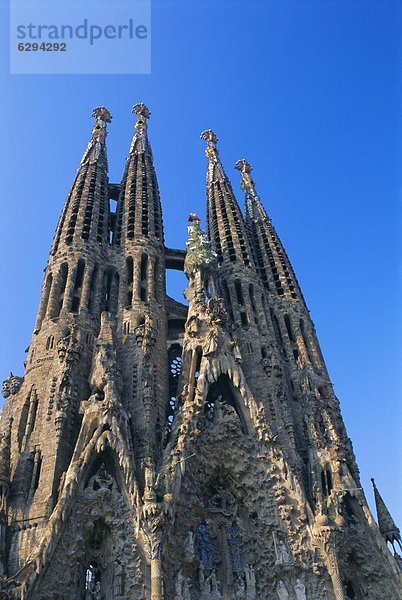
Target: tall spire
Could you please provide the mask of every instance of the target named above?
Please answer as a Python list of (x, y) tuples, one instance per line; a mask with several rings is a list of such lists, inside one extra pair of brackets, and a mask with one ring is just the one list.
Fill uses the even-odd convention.
[(56, 254), (61, 240), (70, 245), (75, 240), (105, 242), (108, 238), (107, 202), (108, 198), (108, 166), (106, 146), (107, 129), (106, 125), (112, 121), (112, 115), (106, 107), (96, 107), (91, 114), (96, 120), (89, 143), (82, 157), (78, 171), (68, 196), (56, 230), (51, 253)]
[(212, 244), (213, 250), (217, 253), (219, 262), (228, 264), (233, 263), (242, 263), (247, 267), (253, 267), (252, 252), (247, 236), (244, 220), (231, 186), (221, 163), (216, 145), (218, 140), (217, 135), (211, 130), (205, 130), (200, 137), (207, 142), (206, 155), (208, 160), (207, 179), (207, 217), (208, 231)]
[(284, 248), (268, 216), (256, 191), (255, 184), (251, 176), (252, 166), (244, 158), (236, 162), (235, 169), (241, 172), (241, 184), (245, 193), (246, 207), (246, 221), (254, 247), (259, 271), (264, 285), (269, 291), (275, 292), (279, 295), (295, 299), (302, 298), (302, 294), (292, 267)]
[(163, 230), (161, 205), (157, 180), (153, 162), (152, 152), (147, 132), (147, 121), (152, 113), (144, 103), (138, 103), (133, 106), (132, 112), (138, 117), (134, 125), (135, 131), (130, 148), (122, 183), (122, 192), (119, 200), (118, 215), (115, 232), (115, 241), (119, 244), (123, 241), (141, 237), (155, 239), (163, 244)]
[(375, 483), (374, 477), (371, 480), (373, 487), (376, 507), (378, 523), (380, 531), (386, 542), (390, 542), (395, 550), (394, 544), (396, 541), (402, 551), (402, 541), (400, 531), (396, 525)]

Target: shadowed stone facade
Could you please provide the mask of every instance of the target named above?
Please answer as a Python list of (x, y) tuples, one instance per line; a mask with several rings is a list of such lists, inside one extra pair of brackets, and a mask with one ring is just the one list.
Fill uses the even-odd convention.
[[(96, 122), (59, 221), (46, 268), (39, 309), (23, 377), (11, 376), (2, 384), (5, 403), (0, 423), (0, 598), (32, 600), (288, 600), (402, 600), (401, 536), (376, 487), (375, 492), (380, 528), (374, 522), (361, 487), (357, 465), (303, 296), (284, 248), (256, 192), (249, 162), (237, 161), (246, 206), (244, 218), (218, 155), (216, 135), (210, 129), (200, 135), (207, 145), (207, 234), (194, 213), (189, 216), (187, 251), (165, 248), (160, 196), (147, 129), (150, 112), (144, 104), (137, 104), (135, 130), (121, 185), (109, 183), (106, 142), (110, 112), (102, 106), (93, 111)], [(185, 293), (188, 307), (166, 296), (165, 269), (184, 270), (189, 282)]]

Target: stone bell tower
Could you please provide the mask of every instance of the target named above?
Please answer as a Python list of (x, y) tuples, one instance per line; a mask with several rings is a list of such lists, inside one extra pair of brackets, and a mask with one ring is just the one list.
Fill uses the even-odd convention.
[[(256, 190), (251, 165), (244, 159), (236, 163), (245, 197), (244, 218), (218, 153), (216, 133), (208, 129), (200, 135), (207, 145), (207, 234), (202, 230), (200, 217), (189, 215), (187, 251), (165, 247), (160, 196), (148, 132), (149, 109), (141, 102), (133, 107), (136, 122), (121, 184), (112, 184), (108, 178), (106, 138), (111, 115), (103, 106), (92, 111), (96, 122), (60, 218), (45, 271), (40, 304), (23, 377), (12, 375), (2, 384), (5, 403), (0, 422), (0, 598), (30, 600), (290, 600), (402, 599), (400, 533), (375, 486), (380, 528), (373, 520), (361, 486), (357, 466), (306, 304), (286, 252)], [(165, 269), (183, 270), (189, 282), (184, 293), (188, 306), (167, 296), (165, 283)]]

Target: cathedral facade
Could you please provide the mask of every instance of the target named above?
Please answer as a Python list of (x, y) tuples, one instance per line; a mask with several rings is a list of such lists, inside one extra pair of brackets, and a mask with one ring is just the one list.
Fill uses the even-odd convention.
[[(3, 384), (5, 403), (1, 419), (0, 456), (0, 597), (24, 600), (395, 600), (402, 599), (401, 536), (374, 483), (379, 525), (374, 522), (361, 487), (358, 468), (309, 313), (289, 259), (257, 193), (248, 161), (236, 162), (245, 198), (245, 215), (241, 211), (219, 157), (216, 135), (209, 129), (200, 135), (206, 144), (207, 232), (202, 231), (198, 216), (189, 215), (187, 251), (165, 247), (161, 203), (148, 132), (149, 109), (137, 103), (135, 129), (121, 185), (109, 183), (106, 138), (111, 115), (104, 106), (94, 109), (95, 125), (61, 215), (46, 266), (40, 304), (22, 378), (12, 374)], [(185, 306), (166, 295), (165, 269), (183, 270), (188, 278)]]

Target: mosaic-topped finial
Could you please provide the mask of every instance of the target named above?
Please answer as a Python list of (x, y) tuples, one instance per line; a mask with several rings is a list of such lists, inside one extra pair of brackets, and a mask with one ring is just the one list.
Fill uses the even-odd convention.
[(138, 119), (140, 117), (146, 118), (144, 119), (149, 119), (151, 115), (151, 113), (147, 106), (143, 103), (138, 103), (134, 105), (132, 109), (132, 113), (137, 115)]
[(254, 189), (254, 183), (252, 179), (250, 174), (253, 168), (250, 163), (249, 163), (244, 159), (239, 159), (235, 165), (235, 169), (241, 172), (242, 179), (241, 180), (241, 185), (243, 190), (247, 190)]
[(208, 142), (208, 145), (214, 146), (215, 147), (218, 140), (219, 139), (215, 133), (210, 129), (203, 131), (200, 136), (201, 139)]
[(188, 217), (188, 222), (201, 222), (201, 220), (197, 215), (196, 213), (190, 213)]
[(112, 120), (112, 116), (109, 110), (105, 107), (95, 107), (92, 112), (92, 116), (96, 118), (97, 120), (102, 121), (106, 123), (110, 123)]
[(207, 142), (207, 147), (205, 153), (208, 159), (214, 158), (217, 159), (217, 152), (216, 145), (218, 138), (216, 134), (210, 129), (209, 129), (202, 132), (200, 136), (201, 139)]
[(150, 117), (151, 113), (147, 106), (143, 103), (136, 103), (132, 109), (132, 113), (137, 114), (137, 120), (134, 126), (137, 133), (141, 136), (146, 136), (147, 128), (147, 121)]
[(92, 112), (92, 117), (96, 118), (96, 122), (92, 130), (92, 138), (100, 141), (104, 142), (107, 135), (106, 124), (111, 122), (112, 116), (110, 112), (107, 108), (103, 107), (95, 107)]

